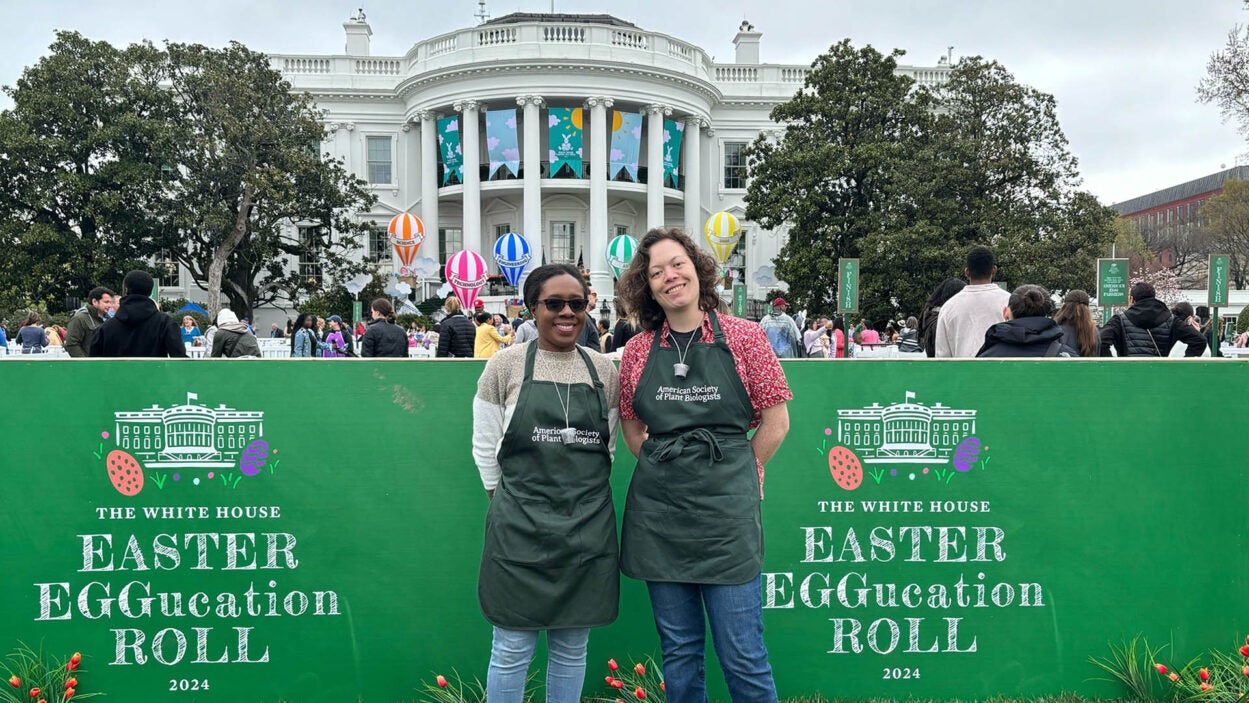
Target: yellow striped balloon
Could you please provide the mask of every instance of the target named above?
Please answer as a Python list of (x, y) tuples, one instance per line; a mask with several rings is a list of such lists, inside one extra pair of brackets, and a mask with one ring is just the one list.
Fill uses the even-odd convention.
[(721, 265), (725, 264), (741, 237), (742, 233), (739, 221), (730, 213), (722, 211), (711, 216), (707, 221), (705, 227), (705, 236), (711, 250)]

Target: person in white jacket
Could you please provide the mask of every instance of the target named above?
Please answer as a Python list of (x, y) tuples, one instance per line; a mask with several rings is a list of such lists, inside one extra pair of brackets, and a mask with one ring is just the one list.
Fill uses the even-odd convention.
[(985, 334), (990, 327), (1005, 320), (1004, 312), (1011, 294), (992, 282), (997, 270), (992, 251), (986, 246), (976, 246), (969, 251), (966, 258), (965, 275), (969, 281), (968, 285), (952, 297), (943, 305), (938, 317), (935, 336), (935, 358), (974, 358), (985, 341)]

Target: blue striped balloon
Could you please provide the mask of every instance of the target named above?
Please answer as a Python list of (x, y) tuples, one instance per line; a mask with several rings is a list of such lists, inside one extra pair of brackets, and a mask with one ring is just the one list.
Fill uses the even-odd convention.
[(530, 245), (523, 235), (514, 232), (510, 232), (497, 239), (493, 251), (495, 260), (510, 285), (514, 286), (518, 285), (521, 276), (531, 259), (531, 250)]

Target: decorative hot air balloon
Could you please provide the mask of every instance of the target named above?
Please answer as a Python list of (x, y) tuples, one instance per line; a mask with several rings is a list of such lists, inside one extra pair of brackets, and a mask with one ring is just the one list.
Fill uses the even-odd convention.
[(514, 232), (510, 232), (497, 239), (493, 250), (495, 261), (511, 286), (517, 286), (521, 276), (531, 259), (531, 251), (529, 243), (524, 236)]
[(616, 278), (620, 278), (623, 271), (631, 262), (638, 246), (637, 240), (628, 234), (621, 234), (612, 239), (608, 244), (606, 255), (608, 264), (614, 271)]
[(734, 216), (727, 212), (721, 211), (711, 216), (707, 221), (705, 227), (705, 236), (712, 252), (722, 266), (726, 263), (742, 235), (740, 224)]
[(487, 280), (487, 268), (485, 260), (478, 253), (468, 250), (464, 250), (456, 253), (449, 258), (445, 267), (446, 278), (453, 291), (460, 300), (465, 310), (472, 310), (477, 299), (479, 291), (485, 284)]
[(425, 237), (425, 230), (422, 221), (414, 215), (407, 213), (402, 213), (392, 218), (388, 227), (388, 237), (405, 270), (410, 267)]

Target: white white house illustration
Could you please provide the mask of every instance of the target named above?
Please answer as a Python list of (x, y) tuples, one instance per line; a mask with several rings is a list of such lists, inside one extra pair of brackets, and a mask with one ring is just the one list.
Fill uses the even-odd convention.
[(190, 402), (198, 399), (198, 394), (187, 392), (187, 403), (163, 409), (157, 405), (138, 411), (120, 411), (114, 413), (116, 422), (115, 435), (118, 447), (136, 456), (145, 468), (229, 468), (235, 466), (242, 450), (253, 440), (263, 437), (263, 411), (241, 411), (221, 405), (216, 408)]
[(975, 433), (976, 410), (963, 410), (950, 408), (938, 403), (930, 407), (915, 402), (915, 392), (907, 391), (903, 402), (883, 407), (876, 403), (863, 408), (838, 410), (837, 441), (851, 449), (866, 464), (947, 463), (955, 447), (965, 438)]

